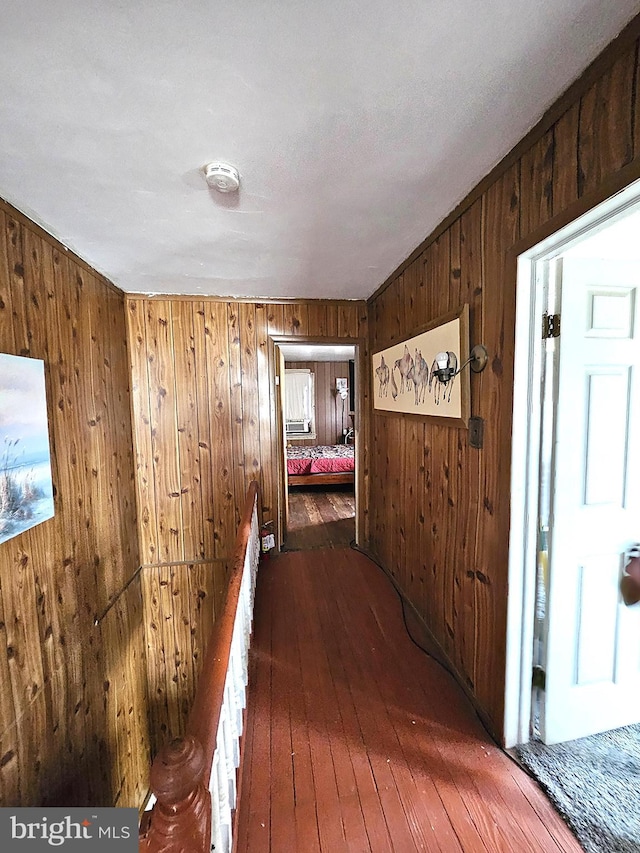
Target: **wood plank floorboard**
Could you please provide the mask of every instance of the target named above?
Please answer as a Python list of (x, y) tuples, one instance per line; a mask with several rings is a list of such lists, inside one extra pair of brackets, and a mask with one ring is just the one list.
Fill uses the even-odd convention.
[(492, 742), (460, 688), (446, 671), (412, 642), (404, 626), (400, 601), (385, 574), (366, 557), (348, 547), (284, 553), (262, 564), (258, 577), (246, 737), (241, 782), (242, 795), (236, 818), (236, 852), (241, 853), (386, 853), (580, 853), (582, 848), (535, 782)]
[(355, 497), (352, 486), (319, 487), (293, 488), (288, 493), (289, 508), (288, 517), (288, 525), (285, 538), (285, 550), (311, 550), (321, 548), (336, 548), (347, 547), (355, 537)]

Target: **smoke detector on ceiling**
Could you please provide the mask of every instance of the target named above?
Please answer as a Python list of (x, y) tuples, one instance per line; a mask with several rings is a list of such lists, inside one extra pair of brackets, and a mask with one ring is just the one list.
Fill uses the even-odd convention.
[(226, 163), (220, 162), (214, 162), (205, 165), (203, 169), (207, 184), (212, 188), (217, 190), (222, 193), (228, 193), (235, 192), (239, 189), (240, 183), (240, 174), (236, 168)]

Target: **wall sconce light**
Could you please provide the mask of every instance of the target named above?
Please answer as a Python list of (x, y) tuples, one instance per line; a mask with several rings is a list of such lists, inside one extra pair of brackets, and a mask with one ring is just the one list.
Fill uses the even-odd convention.
[(347, 398), (348, 394), (348, 380), (345, 378), (336, 378), (336, 394), (341, 397), (343, 401)]
[(442, 383), (446, 385), (468, 365), (473, 372), (478, 373), (483, 371), (486, 366), (488, 359), (488, 351), (483, 345), (479, 344), (472, 348), (469, 358), (459, 367), (456, 355), (452, 351), (440, 352), (436, 355), (432, 369), (432, 375)]

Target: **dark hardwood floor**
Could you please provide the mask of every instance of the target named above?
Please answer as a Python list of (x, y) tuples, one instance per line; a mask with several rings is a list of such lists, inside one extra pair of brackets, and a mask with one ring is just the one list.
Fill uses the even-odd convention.
[(250, 688), (236, 832), (238, 853), (339, 853), (345, 851), (380, 853), (410, 853), (421, 850), (449, 853), (577, 853), (582, 849), (534, 781), (491, 741), (461, 690), (446, 671), (414, 645), (405, 631), (399, 599), (385, 575), (368, 559), (350, 548), (283, 553), (263, 564), (258, 577), (253, 645), (250, 655)]
[(320, 548), (348, 547), (355, 536), (355, 496), (352, 486), (341, 486), (325, 487), (311, 486), (290, 489), (288, 497), (289, 501), (289, 515), (287, 531), (284, 544), (285, 550), (308, 550)]

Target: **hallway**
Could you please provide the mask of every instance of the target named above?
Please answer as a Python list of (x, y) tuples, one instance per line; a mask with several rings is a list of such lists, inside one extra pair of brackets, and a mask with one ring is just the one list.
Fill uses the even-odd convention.
[(580, 846), (534, 782), (493, 744), (451, 676), (412, 643), (403, 624), (401, 605), (388, 579), (370, 560), (348, 548), (283, 554), (263, 563), (258, 578), (253, 645), (250, 656), (250, 687), (236, 849), (240, 853), (337, 853), (341, 851), (410, 853), (416, 849), (444, 853), (521, 853), (541, 851), (580, 853)]

